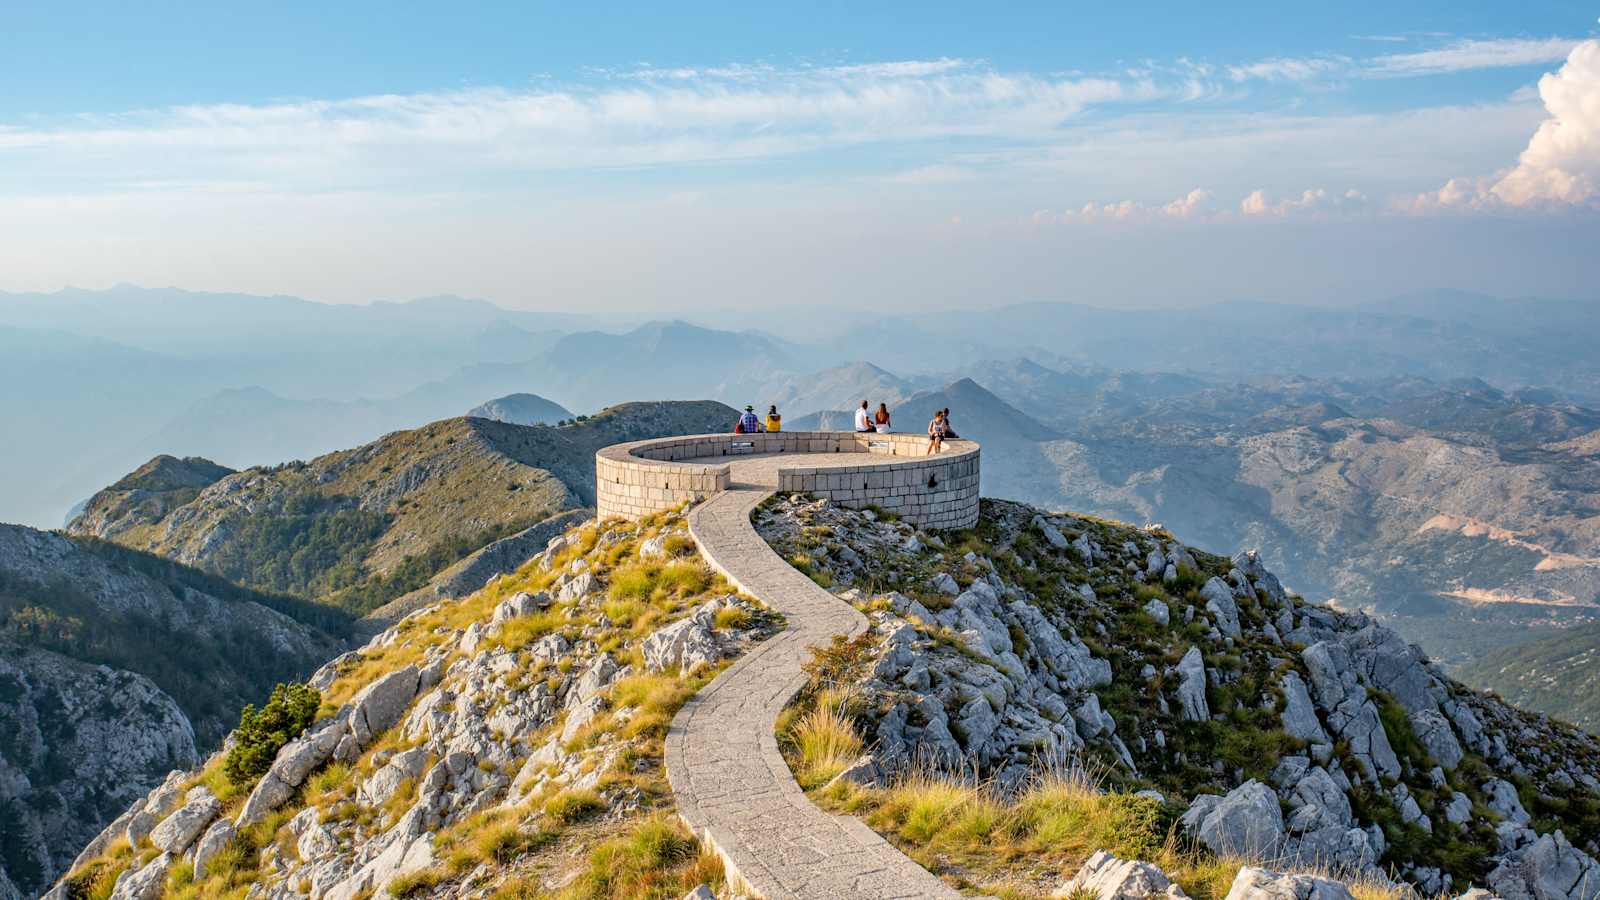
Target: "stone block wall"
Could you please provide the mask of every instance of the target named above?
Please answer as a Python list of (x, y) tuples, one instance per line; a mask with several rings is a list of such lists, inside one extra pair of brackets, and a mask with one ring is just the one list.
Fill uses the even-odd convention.
[(940, 529), (968, 528), (976, 524), (979, 513), (979, 455), (975, 449), (969, 453), (949, 452), (896, 463), (865, 463), (861, 466), (812, 468), (801, 465), (779, 470), (778, 491), (784, 493), (805, 493), (827, 498), (849, 508), (879, 507), (921, 527)]
[[(730, 482), (730, 465), (703, 460), (767, 454), (816, 454), (829, 456), (828, 465), (807, 466), (802, 459), (777, 469), (778, 491), (816, 494), (853, 508), (879, 506), (921, 526), (944, 529), (970, 527), (977, 522), (979, 495), (979, 445), (961, 440), (946, 442), (942, 453), (926, 456), (926, 437), (912, 434), (860, 434), (845, 432), (782, 432), (750, 435), (699, 435), (617, 444), (599, 451), (596, 458), (598, 516), (636, 518), (725, 490)], [(859, 458), (846, 462), (837, 454)]]
[(596, 505), (598, 518), (618, 517), (634, 519), (690, 501), (703, 499), (726, 489), (729, 483), (729, 471), (727, 465), (678, 465), (607, 452), (632, 445), (624, 444), (602, 450), (596, 456)]

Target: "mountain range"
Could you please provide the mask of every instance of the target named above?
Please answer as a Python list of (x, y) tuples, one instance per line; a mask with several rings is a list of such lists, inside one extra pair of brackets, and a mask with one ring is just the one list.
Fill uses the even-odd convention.
[[(1600, 368), (1589, 351), (1600, 332), (1590, 304), (1547, 300), (1507, 300), (1443, 291), (1329, 309), (1240, 302), (1159, 309), (1109, 309), (1057, 302), (1024, 303), (980, 311), (933, 311), (914, 317), (865, 318), (794, 341), (776, 333), (719, 329), (712, 323), (603, 321), (584, 316), (507, 310), (482, 301), (448, 297), (341, 307), (291, 298), (120, 288), (0, 295), (0, 416), (28, 439), (0, 447), (0, 520), (54, 526), (90, 492), (159, 452), (203, 455), (235, 468), (319, 455), (395, 429), (412, 428), (465, 411), (488, 398), (530, 391), (581, 415), (643, 394), (668, 399), (715, 398), (732, 404), (781, 403), (786, 414), (801, 415), (841, 405), (824, 383), (792, 389), (808, 373), (863, 360), (897, 375), (873, 385), (873, 396), (891, 400), (968, 376), (1010, 398), (980, 367), (988, 360), (1033, 359), (1070, 378), (1079, 370), (1113, 370), (1138, 378), (1190, 379), (1222, 384), (1299, 375), (1328, 379), (1481, 378), (1501, 389), (1542, 388), (1574, 402), (1600, 404)], [(1049, 410), (1017, 404), (1048, 423)]]

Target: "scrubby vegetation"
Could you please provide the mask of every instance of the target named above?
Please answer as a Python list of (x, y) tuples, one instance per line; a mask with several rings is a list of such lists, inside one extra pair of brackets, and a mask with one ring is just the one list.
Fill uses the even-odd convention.
[(225, 776), (236, 786), (248, 785), (265, 773), (279, 750), (291, 740), (303, 733), (314, 721), (321, 702), (320, 693), (309, 685), (280, 683), (259, 711), (252, 705), (246, 705), (241, 712), (238, 726), (234, 732), (235, 742), (226, 755), (223, 768)]
[(1507, 647), (1498, 647), (1477, 657), (1456, 673), (1465, 683), (1496, 692), (1519, 707), (1545, 713), (1576, 724), (1595, 733), (1600, 733), (1600, 622), (1566, 628), (1551, 636)]
[[(1286, 598), (1239, 590), (1236, 560), (1174, 545), (1171, 534), (1083, 516), (1043, 516), (1022, 504), (984, 500), (978, 526), (967, 531), (909, 534), (870, 512), (849, 511), (805, 497), (777, 497), (756, 513), (757, 526), (779, 554), (871, 618), (875, 630), (816, 652), (809, 686), (779, 720), (779, 741), (801, 786), (820, 803), (858, 816), (945, 879), (998, 896), (1034, 897), (1056, 890), (1093, 849), (1156, 862), (1195, 897), (1222, 896), (1244, 860), (1216, 856), (1176, 824), (1195, 796), (1226, 794), (1253, 779), (1287, 796), (1285, 761), (1311, 768), (1321, 752), (1351, 806), (1345, 819), (1367, 830), (1378, 858), (1375, 868), (1334, 873), (1362, 895), (1392, 895), (1393, 889), (1368, 876), (1381, 870), (1402, 878), (1453, 875), (1456, 887), (1484, 880), (1502, 852), (1484, 785), (1496, 777), (1512, 781), (1539, 834), (1561, 829), (1576, 848), (1592, 847), (1600, 833), (1600, 799), (1587, 789), (1560, 790), (1587, 776), (1593, 743), (1570, 729), (1493, 704), (1441, 679), (1434, 688), (1509, 734), (1538, 735), (1522, 764), (1505, 758), (1490, 768), (1483, 744), (1460, 747), (1465, 757), (1453, 771), (1441, 771), (1401, 700), (1373, 687), (1366, 695), (1399, 764), (1400, 777), (1372, 778), (1369, 765), (1337, 732), (1317, 749), (1285, 731), (1285, 674), (1296, 671), (1303, 686), (1313, 681), (1299, 638), (1311, 633), (1347, 649), (1386, 639), (1359, 616), (1344, 617)], [(1006, 678), (1006, 700), (991, 709), (1028, 741), (1050, 727), (1044, 707), (1014, 700), (1050, 683), (1039, 667), (1038, 635), (994, 615), (1020, 599), (1044, 616), (1034, 627), (1057, 628), (1110, 668), (1109, 680), (1094, 684), (1091, 708), (1081, 687), (1062, 696), (1071, 718), (1060, 716), (1084, 743), (1064, 761), (1027, 742), (985, 746), (991, 768), (981, 768), (976, 747), (963, 740), (957, 759), (883, 755), (883, 722), (910, 722), (898, 754), (935, 724), (916, 704), (940, 696), (939, 731), (957, 730), (974, 687)], [(1178, 702), (1179, 660), (1198, 648), (1208, 717), (1193, 722)], [(1202, 590), (1219, 578), (1240, 628), (1223, 634)], [(1151, 547), (1182, 559), (1164, 579), (1145, 568)], [(1473, 811), (1460, 827), (1446, 819), (1445, 806), (1465, 796)], [(1368, 655), (1365, 664), (1401, 667), (1409, 657)], [(1068, 821), (1065, 838), (1049, 837)]]

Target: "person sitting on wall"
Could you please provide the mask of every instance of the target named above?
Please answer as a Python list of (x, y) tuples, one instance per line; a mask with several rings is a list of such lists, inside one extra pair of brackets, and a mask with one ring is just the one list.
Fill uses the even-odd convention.
[(754, 434), (763, 432), (762, 424), (754, 411), (753, 405), (747, 405), (736, 423), (734, 430), (734, 434)]
[(942, 423), (942, 437), (945, 439), (956, 439), (959, 437), (951, 425), (950, 418), (950, 408), (945, 408), (941, 411), (940, 416)]
[(858, 433), (871, 432), (875, 430), (872, 424), (867, 400), (862, 400), (859, 407), (855, 412), (854, 425), (854, 430)]
[(889, 433), (892, 431), (890, 415), (885, 403), (880, 402), (879, 407), (873, 417), (874, 430), (880, 433)]
[(931, 455), (941, 451), (944, 437), (944, 430), (945, 424), (943, 411), (936, 411), (933, 418), (929, 423), (927, 431), (929, 439), (927, 454)]
[(771, 405), (765, 419), (765, 430), (768, 432), (781, 432), (781, 417), (777, 410), (775, 405)]

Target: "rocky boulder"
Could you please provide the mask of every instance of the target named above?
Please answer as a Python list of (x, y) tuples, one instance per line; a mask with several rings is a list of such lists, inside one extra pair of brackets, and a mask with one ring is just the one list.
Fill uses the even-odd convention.
[(187, 794), (185, 804), (157, 824), (150, 834), (150, 840), (160, 850), (177, 855), (181, 855), (220, 812), (223, 804), (204, 786), (197, 786)]
[(1170, 880), (1160, 868), (1150, 863), (1134, 860), (1124, 860), (1100, 849), (1092, 855), (1068, 883), (1053, 893), (1052, 898), (1077, 898), (1092, 897), (1096, 900), (1154, 900), (1158, 898), (1177, 900), (1189, 896)]
[(1223, 796), (1203, 795), (1196, 798), (1181, 819), (1181, 825), (1212, 851), (1220, 855), (1236, 855), (1255, 858), (1270, 858), (1280, 850), (1285, 838), (1284, 824), (1277, 794), (1267, 785), (1251, 779)]
[(1240, 869), (1225, 900), (1356, 900), (1344, 883), (1329, 878), (1312, 875), (1275, 872), (1252, 866), (1245, 866)]
[(1206, 672), (1202, 654), (1198, 647), (1191, 647), (1183, 656), (1176, 668), (1179, 679), (1177, 694), (1183, 718), (1190, 721), (1203, 721), (1211, 718), (1206, 696)]
[(169, 853), (162, 853), (141, 866), (128, 869), (117, 878), (110, 896), (110, 900), (158, 900), (162, 895), (168, 874), (174, 861), (173, 855)]
[(1505, 900), (1594, 900), (1600, 896), (1600, 864), (1591, 856), (1571, 846), (1560, 830), (1539, 837), (1526, 846), (1503, 856), (1496, 867), (1487, 877), (1488, 887)]
[(645, 668), (652, 672), (674, 671), (687, 672), (701, 665), (713, 663), (721, 658), (722, 649), (714, 630), (715, 614), (730, 601), (712, 600), (702, 604), (689, 616), (663, 627), (645, 639), (641, 647)]
[(1239, 619), (1239, 612), (1232, 590), (1220, 577), (1210, 577), (1201, 589), (1201, 596), (1205, 601), (1205, 609), (1211, 614), (1218, 629), (1224, 636), (1237, 638), (1242, 634)]

